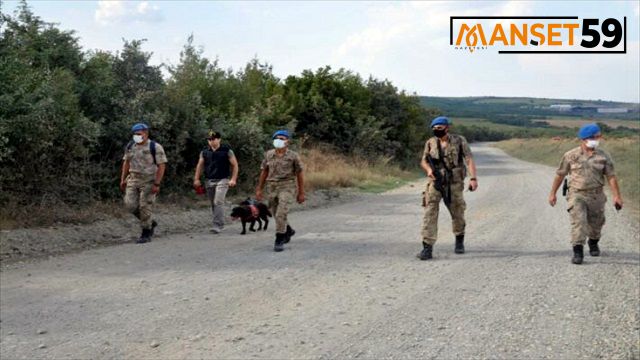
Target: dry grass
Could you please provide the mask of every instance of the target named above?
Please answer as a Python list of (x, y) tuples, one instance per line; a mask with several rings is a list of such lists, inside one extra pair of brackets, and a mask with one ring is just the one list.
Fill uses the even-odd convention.
[(563, 117), (557, 117), (553, 118), (536, 120), (533, 121), (548, 122), (551, 126), (556, 127), (578, 128), (583, 125), (592, 123), (597, 122), (601, 122), (613, 128), (621, 127), (621, 126), (634, 129), (640, 129), (640, 121), (634, 120), (603, 119), (597, 118), (593, 119), (571, 118)]
[(347, 157), (336, 153), (326, 148), (312, 148), (302, 150), (301, 155), (305, 168), (305, 174), (306, 188), (310, 190), (340, 187), (356, 187), (366, 191), (382, 191), (393, 187), (412, 179), (417, 178), (415, 174), (401, 169), (392, 163), (390, 159), (367, 160)]
[[(605, 140), (601, 147), (610, 153), (614, 160), (616, 172), (625, 204), (637, 215), (640, 208), (640, 137), (620, 138)], [(560, 140), (544, 139), (514, 139), (496, 143), (496, 146), (513, 156), (524, 160), (553, 166), (557, 166), (563, 153), (579, 145), (577, 139), (564, 139)]]

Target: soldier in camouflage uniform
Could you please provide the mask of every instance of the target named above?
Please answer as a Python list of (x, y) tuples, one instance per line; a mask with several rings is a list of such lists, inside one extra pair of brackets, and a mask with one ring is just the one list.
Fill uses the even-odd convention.
[(163, 147), (149, 138), (148, 126), (143, 123), (137, 123), (132, 127), (133, 139), (126, 147), (122, 167), (120, 185), (121, 190), (125, 192), (124, 201), (127, 209), (139, 219), (142, 229), (142, 233), (136, 243), (145, 243), (150, 241), (157, 223), (152, 218), (152, 206), (159, 191), (167, 160)]
[(584, 256), (583, 251), (586, 238), (588, 238), (589, 251), (591, 256), (600, 256), (600, 251), (598, 243), (601, 236), (601, 230), (605, 222), (604, 207), (606, 199), (603, 189), (606, 180), (610, 185), (614, 199), (614, 204), (617, 210), (621, 209), (623, 204), (614, 170), (614, 165), (610, 155), (598, 147), (601, 136), (600, 128), (595, 124), (589, 124), (582, 127), (577, 134), (581, 141), (580, 146), (565, 153), (556, 172), (549, 197), (549, 204), (554, 207), (557, 201), (556, 193), (566, 175), (570, 175), (569, 188), (567, 199), (571, 225), (571, 242), (574, 254), (572, 260), (573, 264), (582, 264)]
[(303, 166), (297, 153), (288, 149), (289, 133), (285, 130), (279, 130), (274, 133), (272, 137), (275, 149), (267, 151), (261, 166), (261, 172), (256, 192), (256, 199), (260, 202), (263, 198), (263, 188), (267, 182), (267, 195), (271, 211), (276, 221), (276, 235), (274, 251), (279, 252), (284, 250), (284, 244), (289, 242), (295, 232), (288, 223), (287, 217), (290, 205), (295, 197), (298, 203), (303, 203), (305, 199), (304, 187)]
[[(432, 250), (437, 238), (437, 230), (440, 200), (443, 200), (443, 195), (447, 195), (444, 199), (452, 218), (455, 241), (455, 253), (464, 254), (465, 221), (464, 216), (466, 204), (463, 198), (464, 181), (467, 167), (471, 176), (469, 187), (470, 191), (475, 191), (477, 187), (476, 167), (468, 144), (465, 138), (459, 135), (449, 134), (450, 123), (447, 117), (442, 116), (434, 119), (431, 124), (434, 135), (426, 141), (421, 163), (421, 167), (427, 175), (427, 183), (424, 198), (425, 211), (422, 226), (422, 235), (423, 249), (417, 256), (422, 260), (428, 260), (432, 258)], [(450, 195), (450, 204), (447, 203)], [(465, 169), (465, 160), (467, 165)]]

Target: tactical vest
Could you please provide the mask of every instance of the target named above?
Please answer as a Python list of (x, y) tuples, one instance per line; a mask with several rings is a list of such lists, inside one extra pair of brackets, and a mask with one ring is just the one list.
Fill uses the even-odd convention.
[[(447, 168), (446, 164), (444, 160), (444, 152), (442, 148), (440, 143), (440, 139), (436, 138), (435, 137), (436, 141), (438, 154), (438, 159), (433, 159), (435, 164), (439, 167), (442, 168), (442, 167)], [(458, 155), (454, 164), (453, 168), (464, 167), (463, 153), (462, 142), (458, 145)], [(450, 139), (457, 135), (449, 135)], [(429, 149), (430, 151), (430, 146)]]
[(205, 178), (209, 179), (225, 179), (230, 177), (230, 171), (229, 152), (231, 149), (225, 145), (221, 145), (217, 150), (213, 150), (209, 147), (203, 149), (202, 154), (204, 161)]

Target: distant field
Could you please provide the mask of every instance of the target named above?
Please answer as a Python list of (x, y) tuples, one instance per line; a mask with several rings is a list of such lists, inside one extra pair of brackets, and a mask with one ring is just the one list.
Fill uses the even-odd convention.
[(551, 126), (558, 127), (562, 127), (577, 128), (585, 124), (596, 122), (600, 122), (604, 123), (613, 128), (621, 127), (621, 126), (634, 129), (640, 129), (640, 121), (636, 120), (629, 120), (607, 119), (587, 119), (571, 117), (556, 117), (548, 119), (538, 119), (533, 121), (548, 122)]
[(471, 126), (491, 131), (500, 132), (506, 136), (502, 138), (519, 138), (542, 137), (546, 137), (561, 136), (565, 137), (569, 136), (569, 132), (565, 129), (559, 127), (555, 128), (554, 127), (540, 128), (527, 127), (491, 122), (481, 118), (461, 117), (452, 117), (452, 132), (456, 132), (456, 126), (462, 126), (466, 127)]
[(516, 105), (524, 107), (534, 106), (547, 107), (556, 104), (569, 104), (577, 106), (612, 107), (626, 107), (637, 111), (640, 105), (636, 103), (596, 100), (564, 99), (542, 98), (512, 97), (439, 97), (421, 96), (422, 102), (428, 105), (433, 103), (440, 104), (445, 104), (468, 105), (472, 104), (479, 105)]
[(454, 129), (456, 125), (463, 125), (467, 126), (472, 125), (485, 128), (500, 130), (518, 130), (523, 128), (521, 127), (512, 125), (504, 124), (493, 123), (481, 118), (457, 117), (453, 117), (449, 119), (452, 121), (452, 129)]
[[(453, 117), (488, 118), (495, 116), (500, 117), (509, 117), (531, 119), (547, 117), (562, 117), (568, 115), (574, 116), (578, 119), (584, 117), (599, 119), (613, 118), (623, 120), (638, 120), (640, 112), (640, 104), (597, 100), (534, 98), (502, 97), (434, 97), (420, 96), (420, 101), (423, 106), (437, 109), (442, 113)], [(592, 113), (585, 113), (579, 110), (568, 113), (563, 113), (549, 107), (557, 104), (571, 105), (575, 107), (610, 108), (626, 108), (629, 112), (612, 114)]]
[[(637, 216), (640, 212), (640, 137), (605, 140), (602, 147), (612, 155), (615, 167), (625, 205), (632, 209), (633, 213)], [(579, 144), (577, 140), (562, 140), (556, 141), (549, 139), (513, 139), (496, 143), (495, 146), (502, 149), (510, 155), (524, 160), (553, 166), (557, 166), (562, 155)]]
[(484, 98), (468, 98), (476, 104), (526, 104), (534, 106), (548, 106), (553, 104), (557, 104), (562, 102), (561, 100), (553, 99), (531, 98), (517, 98), (488, 97)]

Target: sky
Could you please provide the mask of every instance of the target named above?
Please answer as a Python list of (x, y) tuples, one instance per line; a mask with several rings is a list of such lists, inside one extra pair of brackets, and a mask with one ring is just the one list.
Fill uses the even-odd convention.
[[(369, 2), (321, 1), (306, 2), (178, 1), (29, 1), (33, 11), (45, 21), (57, 23), (60, 28), (75, 31), (84, 49), (121, 50), (124, 40), (147, 39), (143, 50), (153, 52), (152, 63), (174, 65), (179, 62), (180, 52), (190, 34), (194, 35), (194, 44), (202, 48), (206, 57), (219, 60), (221, 67), (239, 69), (254, 57), (273, 65), (274, 73), (281, 78), (328, 65), (335, 69), (345, 68), (364, 76), (390, 80), (400, 89), (426, 96), (506, 96), (604, 100), (640, 102), (640, 1), (483, 1)], [(577, 16), (581, 18), (627, 18), (627, 54), (498, 54), (495, 49), (471, 52), (455, 50), (449, 43), (449, 16)], [(12, 13), (18, 2), (4, 0), (0, 11)]]

